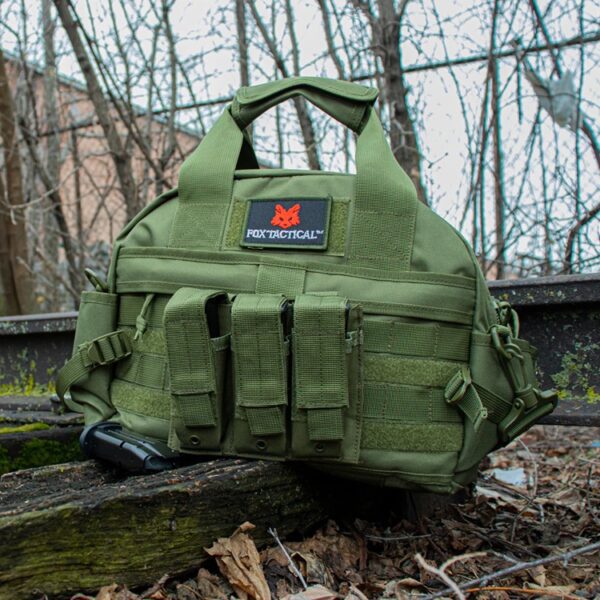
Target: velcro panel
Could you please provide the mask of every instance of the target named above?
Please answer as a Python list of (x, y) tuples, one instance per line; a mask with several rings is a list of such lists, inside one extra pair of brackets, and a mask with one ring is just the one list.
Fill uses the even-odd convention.
[(372, 422), (366, 421), (363, 426), (362, 448), (395, 451), (436, 452), (457, 452), (462, 448), (463, 440), (463, 424), (455, 423), (404, 424), (393, 422)]
[(389, 355), (381, 355), (368, 352), (365, 356), (365, 379), (371, 381), (421, 386), (430, 386), (444, 388), (448, 382), (456, 373), (457, 363), (438, 360), (415, 359)]
[[(235, 298), (232, 309), (232, 346), (236, 392), (236, 421), (234, 433), (234, 445), (238, 452), (255, 454), (257, 451), (277, 455), (286, 453), (285, 418), (288, 394), (287, 387), (287, 359), (288, 349), (284, 334), (283, 316), (287, 303), (283, 296), (266, 294), (240, 294)], [(256, 439), (267, 435), (269, 440)]]
[[(111, 389), (111, 398), (114, 405), (120, 412), (125, 411), (138, 415), (142, 421), (146, 416), (169, 420), (169, 394), (162, 390), (145, 388), (127, 381), (116, 378), (112, 380)], [(140, 429), (133, 428), (134, 432)]]
[(348, 381), (346, 354), (346, 316), (348, 309), (347, 299), (336, 296), (301, 295), (297, 297), (294, 306), (294, 334), (293, 339), (295, 407), (307, 410), (308, 427), (310, 440), (340, 440), (344, 437), (342, 409), (349, 405)]
[[(210, 300), (226, 301), (226, 295), (221, 292), (191, 288), (180, 288), (173, 296), (165, 309), (164, 324), (172, 397), (176, 412), (182, 422), (177, 432), (183, 447), (190, 445), (197, 451), (204, 449), (216, 449), (220, 442), (221, 408), (217, 399), (221, 374), (216, 374), (214, 351), (206, 312), (207, 304)], [(201, 428), (200, 433), (195, 429)]]

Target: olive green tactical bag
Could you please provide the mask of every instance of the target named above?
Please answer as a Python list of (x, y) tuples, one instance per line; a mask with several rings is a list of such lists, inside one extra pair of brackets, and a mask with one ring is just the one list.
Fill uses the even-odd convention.
[[(373, 107), (377, 90), (341, 81), (302, 77), (242, 89), (181, 168), (178, 188), (162, 195), (130, 222), (116, 241), (107, 284), (92, 276), (95, 289), (82, 295), (73, 356), (61, 372), (56, 386), (70, 408), (84, 413), (86, 422), (111, 421), (150, 440), (162, 440), (179, 453), (305, 461), (332, 473), (382, 485), (453, 493), (473, 480), (484, 454), (510, 441), (555, 408), (555, 395), (537, 389), (534, 348), (518, 337), (518, 320), (509, 305), (492, 301), (472, 249), (450, 225), (417, 200), (413, 184), (395, 160)], [(266, 109), (299, 94), (357, 134), (356, 175), (276, 169), (259, 169), (244, 129)]]

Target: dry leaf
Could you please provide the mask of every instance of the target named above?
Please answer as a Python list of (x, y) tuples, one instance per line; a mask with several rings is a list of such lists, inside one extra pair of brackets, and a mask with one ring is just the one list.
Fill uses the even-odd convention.
[(527, 571), (535, 583), (540, 586), (544, 587), (546, 580), (546, 570), (543, 565), (539, 565), (528, 570)]
[(130, 591), (124, 586), (118, 586), (115, 582), (111, 585), (102, 587), (98, 592), (95, 600), (137, 600), (139, 596)]
[(308, 584), (317, 584), (329, 587), (334, 587), (333, 576), (323, 560), (311, 552), (293, 552), (290, 557), (298, 567), (304, 578)]
[(112, 585), (101, 587), (96, 596), (96, 600), (113, 600), (114, 594), (118, 587), (116, 583), (113, 583)]
[(578, 590), (576, 585), (552, 586), (540, 586), (530, 585), (526, 587), (529, 589), (533, 589), (555, 594), (559, 594), (568, 595)]
[(351, 586), (349, 592), (344, 598), (344, 600), (368, 600), (367, 596), (360, 591), (356, 586), (352, 585)]
[(317, 585), (309, 587), (303, 591), (295, 594), (289, 595), (281, 600), (335, 600), (338, 598), (337, 594), (320, 585)]
[(234, 589), (240, 600), (246, 600), (250, 598), (256, 600), (271, 600), (271, 594), (261, 566), (259, 553), (253, 541), (245, 532), (256, 527), (250, 523), (245, 522), (228, 538), (219, 538), (211, 548), (205, 549), (207, 553), (215, 558), (220, 571)]
[(200, 569), (197, 575), (197, 579), (198, 593), (203, 600), (228, 600), (228, 595), (221, 587), (219, 578), (205, 569)]
[(411, 589), (418, 588), (424, 588), (423, 583), (413, 578), (408, 577), (394, 582), (394, 588), (407, 588)]
[(314, 556), (323, 561), (330, 572), (341, 580), (347, 580), (353, 583), (361, 583), (362, 581), (357, 570), (360, 558), (360, 547), (355, 539), (340, 533), (329, 523), (325, 531), (318, 531), (313, 537), (301, 542), (287, 544), (290, 549), (304, 557)]

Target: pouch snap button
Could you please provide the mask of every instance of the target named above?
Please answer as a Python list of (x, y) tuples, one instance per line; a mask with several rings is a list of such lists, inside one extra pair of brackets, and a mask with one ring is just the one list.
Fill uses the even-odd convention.
[(325, 447), (323, 443), (319, 442), (320, 443), (315, 444), (315, 451), (319, 453), (323, 453), (325, 451)]
[(264, 451), (267, 449), (267, 445), (266, 441), (261, 439), (256, 442), (256, 448), (260, 451)]
[(200, 439), (198, 436), (194, 435), (193, 434), (190, 438), (190, 440), (191, 444), (196, 446), (200, 444)]

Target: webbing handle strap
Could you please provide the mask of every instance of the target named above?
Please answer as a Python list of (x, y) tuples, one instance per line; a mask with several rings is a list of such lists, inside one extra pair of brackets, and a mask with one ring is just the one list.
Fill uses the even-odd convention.
[(376, 89), (345, 81), (314, 77), (294, 77), (275, 81), (251, 87), (242, 87), (236, 94), (231, 107), (231, 114), (240, 127), (244, 128), (270, 108), (292, 97), (300, 95), (304, 97), (316, 106), (355, 132), (359, 131), (367, 110), (376, 100), (378, 93)]
[(98, 337), (79, 346), (72, 357), (59, 372), (56, 383), (56, 391), (60, 399), (64, 401), (64, 396), (71, 386), (81, 380), (98, 367), (110, 365), (130, 355), (132, 350), (130, 335), (121, 329)]
[(287, 403), (287, 365), (288, 344), (285, 338), (282, 317), (287, 305), (285, 298), (279, 295), (261, 294), (240, 294), (235, 299), (232, 306), (231, 341), (236, 387), (236, 405), (244, 412), (251, 436), (273, 436), (285, 433), (285, 407)]
[(206, 311), (208, 302), (214, 299), (226, 300), (226, 296), (222, 291), (204, 290), (183, 287), (179, 289), (172, 297), (165, 308), (164, 321), (167, 355), (169, 367), (171, 394), (179, 415), (185, 426), (209, 428), (218, 425), (215, 403), (217, 387), (212, 341)]
[(347, 299), (335, 296), (301, 295), (296, 297), (294, 305), (293, 347), (294, 369), (295, 405), (297, 409), (306, 410), (309, 436), (310, 441), (334, 441), (344, 439), (344, 418), (343, 409), (349, 406), (348, 376), (346, 354), (352, 349), (346, 337), (346, 323), (349, 307)]

